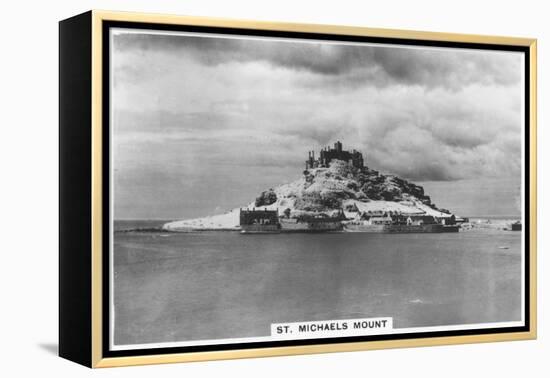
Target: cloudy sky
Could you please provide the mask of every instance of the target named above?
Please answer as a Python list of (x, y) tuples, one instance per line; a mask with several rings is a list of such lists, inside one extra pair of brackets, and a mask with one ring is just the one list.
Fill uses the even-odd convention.
[(465, 216), (518, 214), (521, 179), (521, 143), (523, 104), (523, 56), (519, 53), (469, 50), (401, 47), (392, 46), (258, 38), (155, 33), (117, 29), (111, 35), (111, 115), (116, 219), (177, 219), (214, 214), (248, 203), (261, 191), (300, 177), (308, 151), (341, 140), (345, 148), (362, 150), (369, 167), (398, 175), (423, 185), (436, 204)]

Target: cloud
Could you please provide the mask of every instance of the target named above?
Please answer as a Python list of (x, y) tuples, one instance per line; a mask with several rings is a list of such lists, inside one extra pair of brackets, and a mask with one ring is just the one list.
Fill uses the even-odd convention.
[(174, 35), (154, 34), (116, 33), (113, 40), (115, 51), (122, 53), (126, 51), (140, 51), (145, 54), (154, 51), (169, 51), (175, 54), (183, 54), (204, 64), (214, 66), (231, 62), (266, 62), (276, 67), (283, 67), (290, 70), (305, 71), (328, 77), (339, 75), (348, 77), (350, 82), (354, 82), (358, 72), (362, 73), (364, 79), (367, 73), (369, 81), (382, 85), (396, 84), (425, 86), (430, 88), (441, 87), (457, 90), (470, 84), (482, 82), (487, 84), (510, 85), (518, 83), (521, 78), (521, 55), (517, 53), (506, 53), (495, 51), (462, 50), (446, 48), (417, 48), (367, 44), (340, 44), (278, 39), (263, 39), (215, 38)]
[[(471, 86), (460, 92), (438, 90), (428, 91), (413, 87), (397, 91), (389, 89), (368, 94), (371, 99), (367, 104), (354, 110), (352, 125), (358, 130), (362, 150), (366, 152), (368, 163), (385, 170), (413, 180), (452, 180), (479, 177), (510, 176), (519, 175), (521, 171), (521, 112), (514, 111), (512, 104), (521, 100), (521, 89), (509, 89), (502, 94), (502, 89)], [(480, 101), (478, 96), (487, 97), (486, 101)]]

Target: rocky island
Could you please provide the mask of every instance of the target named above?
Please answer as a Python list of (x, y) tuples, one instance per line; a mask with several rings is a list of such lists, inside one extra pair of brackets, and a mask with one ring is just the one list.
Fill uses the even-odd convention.
[(242, 208), (237, 208), (222, 214), (193, 219), (176, 221), (165, 224), (162, 228), (167, 231), (226, 230), (242, 230), (243, 211), (256, 212), (271, 212), (282, 219), (291, 220), (329, 218), (345, 221), (367, 221), (374, 217), (391, 220), (394, 224), (398, 221), (404, 224), (419, 223), (425, 222), (428, 216), (432, 223), (447, 224), (454, 224), (456, 218), (450, 211), (437, 207), (425, 193), (422, 187), (394, 175), (383, 174), (365, 165), (362, 154), (357, 151), (344, 151), (342, 143), (336, 142), (333, 148), (323, 148), (316, 160), (314, 151), (310, 151), (301, 177), (295, 181), (269, 189), (261, 193), (252, 201)]

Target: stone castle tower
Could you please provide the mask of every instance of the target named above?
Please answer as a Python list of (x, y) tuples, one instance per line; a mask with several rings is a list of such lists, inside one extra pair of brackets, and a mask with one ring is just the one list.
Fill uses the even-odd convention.
[(308, 151), (308, 160), (306, 160), (306, 169), (309, 169), (321, 167), (328, 167), (332, 160), (341, 160), (350, 163), (355, 167), (359, 169), (364, 168), (364, 162), (362, 153), (355, 150), (349, 151), (343, 150), (342, 142), (338, 141), (334, 144), (334, 148), (326, 147), (320, 150), (319, 158), (315, 160), (315, 151)]

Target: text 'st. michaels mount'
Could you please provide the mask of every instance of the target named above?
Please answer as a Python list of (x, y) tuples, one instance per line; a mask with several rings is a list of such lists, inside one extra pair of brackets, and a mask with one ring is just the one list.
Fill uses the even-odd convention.
[[(222, 214), (193, 219), (176, 221), (165, 224), (163, 228), (168, 231), (219, 230), (241, 230), (246, 224), (261, 224), (266, 231), (284, 228), (280, 224), (286, 224), (287, 230), (292, 228), (295, 222), (297, 231), (302, 231), (300, 224), (309, 223), (309, 229), (326, 227), (330, 230), (346, 229), (353, 232), (361, 222), (381, 226), (390, 224), (403, 226), (393, 230), (413, 230), (412, 226), (424, 225), (423, 229), (433, 233), (435, 228), (430, 229), (426, 224), (453, 226), (456, 218), (450, 211), (436, 207), (422, 187), (393, 175), (386, 175), (366, 166), (361, 152), (355, 150), (349, 151), (344, 150), (342, 143), (337, 141), (332, 148), (326, 147), (321, 150), (316, 159), (314, 151), (309, 151), (302, 177), (290, 183), (281, 185), (262, 192), (255, 200), (242, 208), (237, 208)], [(269, 228), (269, 224), (278, 226)], [(327, 225), (331, 220), (333, 225)]]

